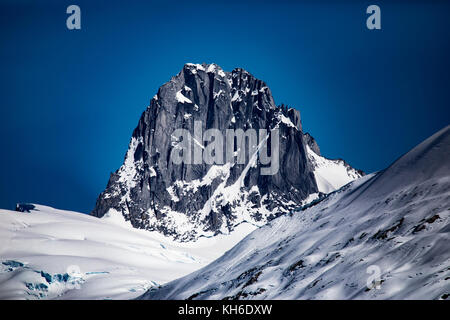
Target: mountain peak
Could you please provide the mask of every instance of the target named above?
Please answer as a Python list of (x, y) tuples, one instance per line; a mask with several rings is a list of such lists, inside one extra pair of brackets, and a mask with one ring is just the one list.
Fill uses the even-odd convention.
[[(280, 215), (289, 212), (320, 191), (315, 176), (316, 163), (326, 163), (326, 158), (313, 162), (308, 154), (298, 110), (276, 106), (269, 88), (264, 81), (260, 80), (241, 68), (226, 72), (216, 64), (199, 64), (187, 63), (177, 75), (160, 87), (156, 96), (151, 100), (149, 108), (143, 113), (133, 134), (123, 165), (111, 176), (105, 191), (100, 194), (92, 214), (101, 218), (111, 209), (121, 212), (134, 227), (158, 231), (182, 241), (192, 240), (202, 236), (230, 233), (239, 223), (246, 222), (259, 226)], [(220, 134), (223, 141), (230, 132), (235, 136), (230, 160), (226, 143), (214, 152), (217, 162), (206, 162), (203, 155), (211, 143), (205, 132)], [(199, 150), (201, 154), (196, 163), (173, 163), (173, 156), (184, 142), (194, 151), (188, 150), (187, 155)], [(269, 162), (262, 163), (259, 150), (264, 143), (267, 154)], [(261, 130), (267, 134), (264, 141), (251, 142), (252, 134), (261, 141)], [(180, 130), (184, 130), (186, 137), (178, 138), (176, 134)], [(237, 139), (241, 133), (250, 135), (243, 139)], [(326, 189), (341, 186), (339, 182)], [(275, 152), (266, 148), (279, 147)], [(272, 175), (265, 174), (270, 168)], [(246, 161), (237, 163), (238, 158)], [(243, 158), (237, 155), (243, 151)], [(359, 175), (351, 175), (351, 180)]]
[(450, 171), (450, 162), (447, 160), (450, 159), (450, 125), (448, 125), (421, 143), (398, 159), (387, 168), (380, 173), (375, 180), (371, 189), (372, 195), (378, 195), (382, 196), (386, 194), (391, 193), (396, 189), (401, 188), (409, 184), (423, 182), (430, 179), (446, 176)]

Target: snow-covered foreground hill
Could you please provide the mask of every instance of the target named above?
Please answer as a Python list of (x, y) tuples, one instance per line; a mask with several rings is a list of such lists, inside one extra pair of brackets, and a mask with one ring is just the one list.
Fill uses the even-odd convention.
[[(155, 287), (188, 274), (206, 265), (227, 251), (257, 227), (245, 220), (228, 235), (220, 234), (209, 238), (201, 237), (196, 241), (180, 243), (160, 233), (133, 228), (129, 221), (125, 221), (122, 214), (112, 209), (100, 219), (80, 213), (60, 210), (40, 205), (34, 205), (35, 209), (30, 212), (23, 212), (0, 210), (0, 299), (128, 299), (135, 298), (151, 287)], [(328, 192), (336, 189), (361, 175), (341, 160), (330, 160), (318, 155), (308, 147), (308, 155), (313, 163), (314, 174), (318, 180), (319, 192)], [(318, 197), (320, 193), (313, 193), (298, 206), (304, 205)], [(232, 190), (227, 199), (242, 194), (243, 190)]]
[(59, 210), (43, 206), (37, 205), (30, 213), (4, 210), (0, 210), (0, 299), (125, 299), (131, 299), (140, 295), (151, 286), (164, 283), (190, 273), (204, 266), (224, 253), (256, 227), (246, 223), (239, 225), (231, 235), (220, 235), (213, 238), (200, 238), (197, 242), (177, 243), (156, 232), (151, 232), (132, 228), (129, 222), (125, 222), (121, 214), (113, 211), (101, 219), (79, 213)]
[[(251, 233), (223, 256), (204, 268), (156, 289), (152, 288), (140, 298), (150, 299), (448, 299), (450, 292), (450, 127), (447, 126), (396, 161), (388, 168), (378, 173), (361, 178), (328, 195), (324, 200), (302, 211), (277, 218), (267, 225)], [(378, 284), (378, 288), (369, 284)]]

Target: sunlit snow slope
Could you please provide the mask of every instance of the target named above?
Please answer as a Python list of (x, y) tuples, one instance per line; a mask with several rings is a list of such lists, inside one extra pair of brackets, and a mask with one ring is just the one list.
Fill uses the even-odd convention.
[[(156, 289), (149, 290), (142, 298), (149, 299), (447, 299), (450, 293), (450, 125), (429, 138), (381, 172), (361, 178), (332, 193), (322, 201), (303, 211), (280, 217), (250, 234), (224, 255), (203, 269)], [(380, 278), (371, 278), (378, 269)], [(378, 289), (369, 284), (379, 284)]]
[(335, 160), (326, 158), (317, 154), (308, 146), (306, 146), (308, 157), (313, 166), (313, 171), (319, 192), (325, 193), (329, 193), (340, 188), (346, 184), (362, 176), (362, 173), (348, 165), (344, 160), (338, 159)]
[(0, 210), (0, 299), (48, 299), (52, 298), (69, 299), (128, 299), (136, 297), (152, 286), (164, 283), (197, 270), (222, 254), (256, 227), (245, 223), (239, 225), (231, 235), (220, 235), (210, 239), (202, 238), (195, 242), (181, 244), (173, 241), (156, 232), (151, 232), (132, 228), (129, 222), (125, 222), (121, 214), (113, 211), (101, 219), (79, 213), (59, 210), (37, 204), (35, 209), (28, 213), (4, 210)]

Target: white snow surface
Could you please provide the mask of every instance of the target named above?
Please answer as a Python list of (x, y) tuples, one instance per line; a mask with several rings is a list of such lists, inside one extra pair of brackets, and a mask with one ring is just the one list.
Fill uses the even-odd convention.
[(298, 130), (298, 129), (292, 122), (289, 118), (284, 115), (280, 113), (278, 116), (278, 119), (287, 126), (289, 127), (293, 127), (294, 129)]
[(196, 242), (180, 243), (165, 237), (159, 233), (135, 229), (127, 222), (119, 212), (112, 210), (101, 219), (80, 213), (55, 209), (36, 204), (36, 209), (28, 213), (5, 210), (0, 210), (0, 299), (132, 299), (142, 294), (150, 287), (163, 284), (197, 270), (221, 255), (254, 229), (254, 226), (246, 223), (239, 225), (230, 235), (221, 235), (211, 238), (200, 237)]
[(176, 100), (179, 102), (184, 104), (185, 103), (192, 103), (192, 101), (188, 98), (183, 95), (181, 91), (183, 90), (180, 90), (176, 92)]
[[(383, 171), (363, 177), (330, 194), (323, 200), (305, 210), (282, 216), (250, 234), (220, 258), (200, 270), (157, 289), (150, 290), (140, 298), (149, 299), (389, 299), (445, 299), (450, 292), (450, 172), (450, 127), (447, 126), (406, 154)], [(372, 270), (379, 270), (379, 278), (375, 277)]]
[(346, 165), (343, 160), (331, 160), (316, 154), (308, 145), (306, 145), (307, 155), (314, 168), (314, 174), (319, 191), (323, 193), (329, 193), (338, 189), (350, 182), (361, 177), (361, 174), (356, 170)]

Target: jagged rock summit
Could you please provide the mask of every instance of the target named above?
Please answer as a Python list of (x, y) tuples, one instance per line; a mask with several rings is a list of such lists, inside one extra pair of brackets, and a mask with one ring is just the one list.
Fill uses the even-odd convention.
[[(160, 88), (141, 117), (133, 133), (123, 165), (111, 175), (105, 191), (99, 195), (92, 215), (102, 217), (111, 210), (118, 211), (137, 228), (155, 230), (181, 241), (194, 240), (200, 236), (212, 236), (219, 233), (230, 233), (238, 223), (247, 222), (259, 226), (276, 217), (292, 210), (323, 193), (329, 192), (361, 176), (362, 172), (352, 168), (342, 160), (330, 160), (321, 156), (318, 145), (312, 136), (303, 133), (299, 110), (276, 105), (267, 85), (243, 69), (237, 68), (230, 72), (225, 72), (217, 64), (195, 64), (187, 63), (178, 74)], [(194, 135), (195, 123), (200, 123), (202, 132), (211, 129), (217, 129), (226, 137), (226, 130), (266, 129), (270, 136), (275, 128), (279, 133), (279, 169), (274, 175), (263, 175), (260, 170), (265, 166), (248, 150), (245, 164), (230, 162), (219, 164), (198, 163), (194, 164), (175, 164), (171, 159), (172, 150), (179, 147), (180, 141), (173, 137), (176, 129), (185, 129)], [(194, 138), (193, 144), (204, 150), (208, 143)], [(245, 148), (245, 138), (236, 148)]]

